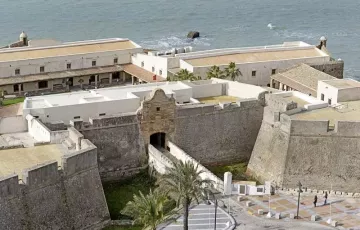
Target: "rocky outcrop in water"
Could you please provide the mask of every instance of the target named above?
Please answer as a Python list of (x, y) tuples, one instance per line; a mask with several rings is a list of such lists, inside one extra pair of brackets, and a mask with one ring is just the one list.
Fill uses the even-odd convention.
[(187, 36), (187, 37), (192, 39), (200, 37), (200, 33), (197, 31), (190, 31)]

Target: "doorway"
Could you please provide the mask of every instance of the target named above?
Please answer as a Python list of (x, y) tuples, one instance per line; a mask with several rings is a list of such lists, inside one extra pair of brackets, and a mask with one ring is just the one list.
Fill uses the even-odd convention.
[(165, 148), (165, 140), (166, 134), (164, 133), (155, 133), (150, 136), (150, 144), (154, 146), (155, 147), (160, 147)]

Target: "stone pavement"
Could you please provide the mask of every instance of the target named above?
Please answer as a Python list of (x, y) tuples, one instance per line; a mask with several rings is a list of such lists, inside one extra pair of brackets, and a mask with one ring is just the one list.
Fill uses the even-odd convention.
[[(351, 230), (360, 229), (360, 199), (340, 197), (328, 197), (328, 205), (324, 205), (324, 198), (318, 195), (317, 207), (314, 207), (313, 202), (314, 196), (307, 196), (303, 195), (300, 199), (300, 210), (299, 212), (300, 220), (307, 221), (311, 221), (311, 215), (317, 214), (321, 218), (315, 222), (326, 226), (330, 226), (325, 222), (330, 218), (338, 222), (338, 228), (341, 229), (353, 229)], [(285, 221), (289, 221), (289, 215), (291, 213), (296, 215), (297, 207), (297, 197), (288, 195), (273, 195), (270, 199), (270, 207), (272, 214), (281, 213), (282, 219)], [(266, 215), (269, 209), (269, 196), (245, 196), (238, 202), (243, 208), (244, 206), (250, 215), (266, 218)], [(263, 209), (266, 214), (260, 215), (258, 214), (258, 209)], [(250, 207), (246, 207), (246, 202), (251, 200), (252, 204)]]

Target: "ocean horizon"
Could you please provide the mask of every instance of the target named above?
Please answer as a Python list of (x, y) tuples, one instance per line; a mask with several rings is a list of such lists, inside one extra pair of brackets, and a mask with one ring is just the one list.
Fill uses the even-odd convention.
[[(63, 41), (70, 41), (116, 37), (128, 38), (146, 48), (161, 49), (169, 49), (173, 47), (193, 46), (195, 50), (232, 47), (269, 45), (282, 43), (286, 41), (303, 41), (311, 44), (318, 45), (320, 36), (328, 37), (328, 48), (335, 59), (341, 59), (345, 61), (345, 77), (355, 78), (360, 81), (360, 68), (358, 64), (360, 60), (360, 48), (357, 43), (360, 37), (360, 28), (357, 23), (360, 22), (360, 3), (355, 0), (334, 1), (310, 0), (289, 1), (283, 0), (215, 0), (211, 1), (203, 0), (185, 0), (181, 1), (169, 0), (155, 0), (151, 1), (139, 0), (79, 0), (75, 1), (67, 0), (52, 1), (48, 0), (1, 0), (0, 5), (1, 22), (0, 27), (0, 45), (6, 45), (17, 40), (21, 31), (25, 31), (31, 39), (53, 39)], [(192, 41), (186, 38), (187, 33), (192, 30), (200, 31), (201, 37)]]

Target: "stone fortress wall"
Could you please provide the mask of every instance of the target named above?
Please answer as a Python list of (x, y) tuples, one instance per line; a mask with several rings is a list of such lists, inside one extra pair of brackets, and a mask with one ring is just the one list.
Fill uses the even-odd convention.
[(265, 107), (263, 120), (248, 167), (248, 173), (253, 175), (261, 181), (270, 180), (279, 187), (292, 188), (296, 188), (299, 181), (306, 187), (313, 189), (330, 190), (331, 184), (334, 191), (351, 192), (358, 192), (360, 180), (360, 169), (358, 165), (360, 158), (358, 151), (360, 144), (360, 122), (340, 121), (335, 122), (335, 126), (329, 125), (329, 121), (299, 120), (294, 119), (289, 116), (296, 111), (298, 112), (299, 108), (291, 109), (287, 111), (283, 110), (279, 107), (274, 106), (275, 103), (269, 102), (272, 106)]
[[(0, 179), (0, 229), (101, 229), (103, 222), (109, 220), (110, 218), (104, 195), (98, 170), (97, 159), (97, 149), (91, 142), (78, 136), (80, 141), (81, 149), (64, 155), (59, 163), (55, 160), (34, 166), (34, 167), (26, 169), (19, 175), (14, 174)], [(21, 148), (21, 146), (8, 146), (5, 148)], [(70, 136), (75, 136), (73, 132)], [(51, 143), (41, 143), (44, 145)]]
[(147, 146), (153, 133), (166, 133), (166, 142), (171, 141), (201, 163), (206, 164), (219, 164), (249, 159), (259, 130), (263, 114), (262, 102), (257, 99), (246, 100), (235, 103), (225, 104), (221, 106), (209, 104), (176, 105), (174, 100), (166, 96), (162, 90), (157, 90), (150, 98), (144, 101), (137, 112), (120, 115), (116, 115), (93, 118), (87, 123), (80, 120), (71, 122), (74, 126), (78, 130), (98, 148), (98, 160), (100, 173), (102, 180), (118, 180), (137, 173), (147, 164)]
[(339, 79), (343, 79), (344, 67), (344, 61), (340, 60), (330, 60), (332, 61), (325, 62), (321, 64), (311, 64), (310, 66), (316, 69)]

